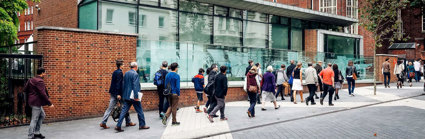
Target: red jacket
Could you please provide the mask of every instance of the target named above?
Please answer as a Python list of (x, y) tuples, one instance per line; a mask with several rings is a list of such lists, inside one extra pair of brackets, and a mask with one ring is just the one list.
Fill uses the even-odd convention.
[(27, 83), (24, 88), (24, 93), (25, 91), (28, 97), (28, 101), (27, 103), (31, 106), (39, 106), (52, 105), (47, 94), (47, 92), (46, 87), (43, 80), (40, 76), (36, 76), (36, 77), (30, 79)]

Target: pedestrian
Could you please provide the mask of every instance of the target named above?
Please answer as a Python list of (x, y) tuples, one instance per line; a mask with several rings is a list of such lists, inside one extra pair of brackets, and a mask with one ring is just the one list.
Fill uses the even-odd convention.
[(195, 108), (195, 109), (197, 113), (202, 112), (202, 110), (200, 110), (200, 104), (203, 100), (204, 81), (204, 75), (203, 77), (204, 72), (205, 72), (203, 68), (200, 68), (198, 74), (193, 77), (192, 80), (192, 81), (194, 84), (195, 89), (198, 101), (197, 99), (197, 104)]
[(334, 106), (334, 104), (332, 104), (332, 98), (334, 91), (334, 73), (331, 67), (332, 67), (332, 64), (330, 63), (328, 63), (328, 67), (320, 72), (319, 74), (319, 78), (322, 80), (324, 92), (323, 93), (321, 96), (320, 100), (320, 104), (323, 105), (323, 101), (327, 94), (329, 93), (329, 102), (328, 100), (329, 106)]
[(384, 83), (386, 89), (387, 87), (390, 88), (389, 84), (390, 82), (390, 65), (389, 58), (386, 58), (385, 61), (382, 66), (382, 72), (384, 76)]
[(248, 117), (255, 117), (255, 108), (258, 91), (259, 90), (261, 90), (260, 86), (260, 82), (259, 81), (257, 77), (256, 79), (257, 73), (257, 67), (255, 66), (251, 68), (251, 69), (246, 76), (247, 80), (247, 90), (250, 101), (250, 106), (248, 109), (248, 113), (247, 111)]
[(408, 82), (410, 83), (410, 87), (412, 87), (412, 78), (416, 77), (415, 76), (415, 70), (413, 65), (411, 61), (410, 63), (409, 61), (407, 69), (408, 71), (408, 75), (407, 73), (408, 77)]
[(308, 63), (308, 67), (305, 71), (305, 81), (309, 90), (309, 95), (306, 99), (306, 104), (308, 107), (308, 102), (311, 101), (311, 105), (315, 105), (316, 104), (314, 98), (314, 97), (316, 90), (316, 86), (318, 86), (318, 81), (317, 73), (315, 68), (313, 68), (312, 63)]
[(276, 90), (276, 86), (275, 77), (271, 72), (273, 72), (273, 70), (272, 66), (268, 66), (266, 72), (263, 76), (263, 80), (262, 78), (261, 83), (262, 99), (262, 109), (260, 110), (264, 111), (266, 110), (265, 107), (265, 103), (269, 101), (273, 102), (275, 109), (279, 109), (281, 105), (277, 105), (275, 94)]
[(210, 112), (208, 118), (210, 122), (214, 122), (213, 120), (213, 116), (216, 115), (217, 111), (220, 110), (220, 120), (228, 120), (228, 118), (226, 118), (224, 113), (225, 107), (225, 98), (227, 94), (228, 86), (228, 81), (226, 75), (227, 66), (221, 66), (220, 68), (220, 72), (215, 78), (214, 88), (215, 88), (214, 92), (214, 96), (217, 102), (217, 104), (215, 108)]
[(335, 95), (334, 100), (340, 99), (339, 98), (338, 91), (339, 93), (339, 91), (342, 87), (343, 80), (344, 80), (341, 72), (338, 68), (338, 65), (337, 64), (333, 64), (333, 69), (335, 76), (334, 74), (334, 79)]
[[(255, 77), (261, 82), (263, 75), (261, 68), (261, 67), (260, 63), (256, 63), (255, 65), (257, 68), (257, 75), (259, 75)], [(257, 95), (257, 102), (258, 104), (262, 104), (261, 101), (261, 97), (262, 93), (260, 89), (259, 92)]]
[(418, 60), (414, 61), (413, 65), (415, 70), (415, 78), (416, 82), (419, 82), (421, 77), (421, 71), (420, 73), (421, 68), (420, 59), (416, 59)]
[[(210, 101), (210, 97), (206, 91), (204, 86), (204, 93), (206, 94), (207, 98), (207, 103), (206, 101), (205, 105), (204, 109), (203, 109), (205, 113), (209, 113), (207, 111), (207, 107), (208, 109), (211, 102)], [(206, 72), (206, 76), (204, 78), (204, 84), (207, 85), (208, 83), (208, 79), (210, 71), (211, 73), (211, 68), (207, 68)]]
[(180, 77), (178, 73), (177, 75), (178, 67), (178, 63), (173, 63), (170, 65), (171, 71), (172, 72), (169, 72), (165, 78), (165, 85), (169, 85), (171, 90), (169, 90), (171, 94), (168, 97), (168, 101), (170, 105), (167, 110), (165, 116), (162, 121), (163, 124), (166, 125), (168, 119), (171, 114), (172, 114), (172, 125), (180, 125), (180, 122), (177, 122), (176, 116), (179, 99), (180, 93)]
[(145, 129), (149, 129), (151, 127), (147, 126), (146, 127), (145, 119), (142, 106), (141, 103), (141, 97), (139, 93), (141, 90), (140, 84), (140, 80), (139, 76), (136, 71), (138, 68), (138, 66), (136, 62), (131, 62), (130, 65), (131, 70), (127, 71), (124, 76), (123, 84), (124, 86), (123, 90), (122, 99), (124, 99), (124, 105), (122, 110), (120, 114), (120, 117), (115, 128), (116, 132), (121, 132), (125, 131), (121, 129), (121, 125), (125, 116), (128, 112), (131, 107), (132, 105), (136, 111), (138, 115), (139, 125), (139, 130)]
[(158, 106), (159, 114), (160, 119), (163, 119), (164, 116), (167, 108), (168, 108), (168, 106), (167, 104), (165, 108), (164, 105), (165, 102), (164, 102), (166, 98), (163, 93), (165, 85), (164, 85), (166, 74), (167, 76), (168, 70), (167, 72), (168, 63), (167, 61), (163, 61), (161, 66), (159, 70), (155, 73), (154, 81), (154, 85), (158, 86), (157, 87), (157, 91), (159, 102)]
[[(322, 67), (322, 61), (318, 61), (315, 67), (314, 67), (317, 73), (320, 73), (321, 72), (323, 68)], [(323, 85), (321, 80), (320, 79), (319, 77), (318, 83), (319, 85), (317, 86), (319, 86), (318, 90), (316, 87), (316, 91), (317, 90), (320, 92), (320, 96), (322, 95), (323, 89)], [(320, 98), (316, 95), (318, 94), (315, 94), (315, 98), (318, 99)]]
[(244, 75), (248, 75), (247, 74), (250, 70), (252, 67), (254, 63), (253, 60), (249, 60), (248, 63), (249, 64), (246, 69), (246, 71)]
[(349, 60), (348, 62), (348, 66), (346, 68), (346, 78), (348, 86), (348, 91), (350, 96), (354, 96), (355, 81), (354, 77), (355, 78), (357, 77), (357, 73), (356, 68), (353, 63), (353, 61)]
[(301, 103), (303, 103), (304, 102), (303, 93), (302, 75), (302, 69), (301, 71), (302, 65), (301, 61), (300, 63), (299, 61), (298, 63), (295, 69), (294, 69), (292, 74), (293, 78), (293, 83), (292, 87), (293, 93), (293, 99), (294, 99), (293, 103), (296, 104), (297, 104), (296, 99), (296, 97), (297, 91), (301, 98)]
[(285, 75), (285, 70), (286, 66), (283, 64), (282, 64), (280, 69), (276, 71), (276, 76), (277, 80), (276, 82), (277, 88), (276, 99), (279, 95), (280, 93), (281, 97), (281, 100), (285, 100), (284, 98), (284, 94), (285, 88), (284, 83), (288, 81), (289, 80), (286, 74)]
[(39, 138), (46, 138), (40, 132), (41, 126), (46, 115), (44, 111), (43, 106), (49, 106), (49, 108), (53, 108), (54, 106), (51, 102), (50, 98), (47, 92), (47, 88), (46, 87), (43, 79), (46, 75), (45, 69), (43, 68), (38, 68), (37, 71), (37, 75), (29, 80), (27, 82), (23, 90), (26, 94), (28, 99), (27, 102), (30, 107), (31, 107), (32, 111), (31, 122), (30, 122), (28, 138), (32, 139)]
[[(212, 64), (210, 68), (211, 68), (211, 71), (209, 75), (208, 76), (208, 83), (204, 89), (209, 97), (210, 98), (208, 98), (210, 102), (209, 107), (207, 111), (208, 114), (211, 113), (211, 112), (217, 104), (217, 102), (214, 96), (215, 86), (215, 79), (218, 71), (218, 67), (217, 64)], [(214, 115), (214, 117), (219, 117), (216, 115)]]
[(402, 88), (403, 80), (403, 75), (404, 67), (403, 62), (399, 60), (398, 62), (397, 60), (397, 64), (394, 68), (394, 76), (395, 74), (398, 80), (397, 81), (397, 89)]
[[(112, 111), (117, 104), (117, 102), (119, 102), (121, 107), (123, 105), (123, 101), (121, 98), (122, 94), (123, 80), (123, 74), (122, 70), (123, 66), (123, 61), (121, 60), (117, 60), (116, 63), (117, 70), (115, 70), (112, 74), (112, 78), (110, 87), (109, 91), (110, 95), (110, 100), (109, 105), (104, 114), (103, 119), (100, 125), (103, 129), (107, 129), (109, 128), (106, 124), (109, 117)], [(126, 122), (126, 126), (135, 126), (136, 124), (131, 122), (131, 120), (129, 114), (130, 113), (126, 113), (125, 118)]]
[(292, 89), (293, 85), (293, 81), (292, 82), (290, 81), (292, 77), (293, 80), (293, 76), (292, 74), (294, 69), (295, 69), (296, 65), (294, 64), (295, 62), (296, 61), (292, 60), (291, 59), (290, 64), (287, 69), (286, 72), (287, 77), (289, 78), (288, 82), (290, 86), (290, 92), (289, 94), (291, 102), (294, 102), (293, 91)]

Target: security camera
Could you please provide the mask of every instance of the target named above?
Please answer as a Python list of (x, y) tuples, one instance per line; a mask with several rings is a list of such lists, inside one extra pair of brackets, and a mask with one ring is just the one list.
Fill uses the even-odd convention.
[(42, 10), (39, 8), (39, 5), (35, 5), (35, 7), (38, 11)]

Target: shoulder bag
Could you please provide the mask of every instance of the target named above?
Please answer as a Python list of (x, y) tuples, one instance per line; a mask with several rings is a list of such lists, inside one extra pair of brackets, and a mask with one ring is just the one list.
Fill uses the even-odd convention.
[[(258, 87), (253, 85), (249, 85), (248, 92), (253, 93), (257, 93), (258, 89)], [(249, 83), (249, 79), (248, 81), (249, 77), (246, 78), (248, 78), (247, 81), (247, 85)], [(255, 78), (255, 77), (254, 76), (254, 78)]]

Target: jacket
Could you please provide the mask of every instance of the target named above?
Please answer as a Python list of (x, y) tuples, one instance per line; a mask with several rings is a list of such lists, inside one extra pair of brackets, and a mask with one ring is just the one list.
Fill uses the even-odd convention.
[(29, 79), (24, 88), (24, 92), (26, 92), (28, 97), (28, 104), (31, 106), (39, 106), (37, 107), (48, 105), (52, 105), (51, 101), (49, 99), (49, 95), (48, 97), (47, 91), (43, 78), (39, 76), (36, 76), (36, 77)]
[(294, 64), (290, 64), (292, 65), (288, 66), (286, 73), (286, 74), (288, 78), (292, 76), (292, 73), (296, 66)]
[(195, 75), (192, 79), (193, 84), (194, 82), (195, 91), (203, 91), (204, 89), (204, 76), (202, 74), (199, 74)]
[(216, 76), (215, 78), (214, 89), (215, 87), (214, 92), (214, 96), (216, 96), (218, 98), (223, 98), (227, 95), (228, 85), (228, 81), (226, 75), (222, 73), (221, 73), (217, 75)]
[(207, 83), (206, 88), (208, 88), (208, 91), (207, 89), (206, 94), (211, 95), (215, 94), (214, 93), (215, 87), (214, 88), (215, 84), (215, 78), (217, 74), (217, 72), (213, 70), (212, 70), (208, 76), (208, 85)]
[(246, 69), (245, 76), (247, 75), (249, 71), (252, 67), (250, 64)]
[(401, 74), (404, 70), (404, 65), (403, 64), (400, 64), (396, 65), (394, 70), (394, 74)]
[(275, 93), (276, 86), (275, 77), (271, 72), (266, 72), (263, 77), (263, 81), (262, 79), (261, 83), (262, 81), (261, 85), (262, 91), (272, 92)]
[(141, 89), (140, 84), (140, 80), (139, 76), (135, 70), (131, 69), (132, 70), (127, 71), (124, 76), (123, 84), (123, 92), (122, 96), (123, 100), (130, 100), (134, 98), (131, 98), (130, 97), (132, 90), (135, 98), (139, 98), (138, 93)]
[(346, 77), (353, 77), (353, 74), (357, 75), (356, 67), (354, 66), (347, 66), (346, 69), (346, 73), (345, 71)]
[(180, 76), (175, 72), (170, 72), (166, 75), (165, 80), (165, 85), (168, 85), (169, 82), (171, 86), (171, 93), (174, 94), (178, 94), (176, 95), (180, 96)]
[(305, 71), (305, 83), (308, 84), (314, 84), (318, 83), (318, 79), (317, 74), (318, 76), (316, 69), (312, 67), (308, 67)]
[(111, 83), (109, 91), (109, 93), (115, 96), (118, 95), (122, 95), (123, 78), (123, 74), (121, 69), (118, 69), (114, 71), (112, 75)]
[(281, 85), (285, 82), (289, 80), (286, 74), (285, 75), (285, 71), (280, 69), (281, 70), (278, 70), (275, 72), (276, 82), (277, 85)]

